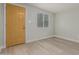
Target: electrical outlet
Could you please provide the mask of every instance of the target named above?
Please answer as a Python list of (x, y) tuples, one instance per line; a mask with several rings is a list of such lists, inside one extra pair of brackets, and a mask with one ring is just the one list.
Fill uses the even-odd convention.
[(79, 35), (78, 34), (77, 39), (79, 39)]
[(0, 51), (1, 53), (1, 49), (0, 47)]

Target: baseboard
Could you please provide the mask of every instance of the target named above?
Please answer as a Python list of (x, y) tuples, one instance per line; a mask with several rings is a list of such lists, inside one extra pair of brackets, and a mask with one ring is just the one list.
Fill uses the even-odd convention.
[(59, 38), (70, 41), (79, 43), (79, 41), (78, 40), (74, 40), (74, 39), (63, 36), (57, 35), (53, 35), (49, 36), (37, 39), (27, 40), (26, 43), (30, 43), (36, 41), (49, 38), (54, 37)]
[(40, 40), (49, 38), (54, 37), (52, 34), (51, 36), (47, 36), (42, 38), (37, 39), (27, 40), (26, 43), (29, 43)]
[(79, 41), (77, 40), (75, 40), (72, 38), (67, 37), (58, 35), (54, 35), (53, 37), (62, 38), (60, 39), (69, 40), (70, 41), (79, 43)]

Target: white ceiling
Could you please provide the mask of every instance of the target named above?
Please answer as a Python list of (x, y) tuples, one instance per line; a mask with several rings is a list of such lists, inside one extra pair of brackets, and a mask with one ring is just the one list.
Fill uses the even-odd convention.
[(67, 10), (79, 9), (79, 3), (29, 3), (29, 5), (31, 5), (45, 10), (48, 11), (55, 13)]

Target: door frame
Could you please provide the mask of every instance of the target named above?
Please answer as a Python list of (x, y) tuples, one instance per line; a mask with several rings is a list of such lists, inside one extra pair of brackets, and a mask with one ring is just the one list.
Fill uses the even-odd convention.
[[(4, 3), (4, 20), (3, 18), (4, 22), (4, 35), (3, 44), (2, 48), (7, 48), (6, 43), (6, 4), (8, 3)], [(25, 21), (25, 25), (23, 26), (25, 26), (25, 30), (24, 31), (25, 37), (24, 42), (25, 40), (24, 44), (25, 42), (26, 44), (26, 16), (24, 20)], [(25, 17), (26, 15), (26, 7), (23, 6), (18, 4), (13, 4), (13, 3), (10, 5), (15, 5), (16, 6), (25, 8)]]

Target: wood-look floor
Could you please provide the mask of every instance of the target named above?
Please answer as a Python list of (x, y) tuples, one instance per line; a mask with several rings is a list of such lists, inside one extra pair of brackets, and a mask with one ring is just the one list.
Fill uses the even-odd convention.
[(78, 55), (79, 53), (79, 43), (77, 43), (69, 41), (63, 39), (55, 38), (48, 38), (50, 39), (46, 39), (37, 41), (30, 43), (18, 45), (4, 49), (0, 54), (3, 55)]

